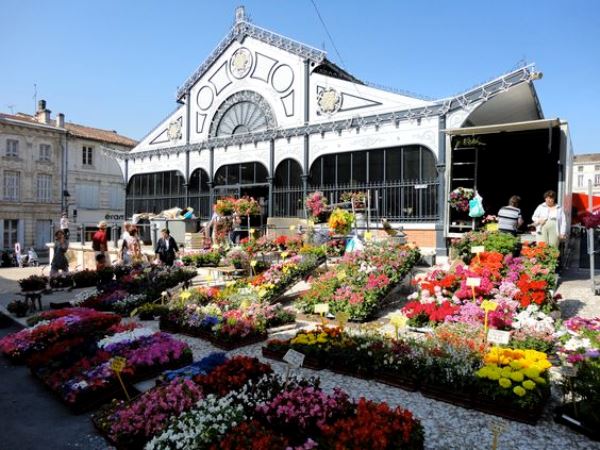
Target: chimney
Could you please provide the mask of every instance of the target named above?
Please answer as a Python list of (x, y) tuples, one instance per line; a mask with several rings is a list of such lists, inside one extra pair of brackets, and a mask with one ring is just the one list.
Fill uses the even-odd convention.
[(56, 127), (60, 128), (64, 128), (64, 119), (65, 117), (63, 113), (59, 113), (56, 118)]
[(37, 121), (43, 124), (49, 125), (50, 123), (50, 117), (51, 111), (46, 108), (46, 101), (41, 99), (38, 103), (38, 109), (36, 115), (36, 117)]

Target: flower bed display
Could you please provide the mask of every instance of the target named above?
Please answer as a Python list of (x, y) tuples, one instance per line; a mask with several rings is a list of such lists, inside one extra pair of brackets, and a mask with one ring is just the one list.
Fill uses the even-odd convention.
[(365, 320), (371, 317), (383, 306), (382, 302), (391, 289), (400, 283), (420, 258), (419, 250), (405, 246), (393, 246), (388, 243), (368, 243), (363, 252), (355, 252), (345, 255), (337, 266), (317, 278), (311, 279), (311, 288), (296, 301), (296, 306), (305, 313), (313, 313), (315, 303), (328, 303), (331, 313), (344, 312), (349, 313), (352, 320)]
[[(336, 441), (342, 443), (343, 448), (372, 448), (382, 450), (398, 448), (409, 449), (422, 449), (424, 439), (423, 428), (411, 413), (399, 407), (393, 408), (384, 403), (376, 403), (363, 398), (353, 401), (339, 388), (328, 394), (320, 388), (318, 380), (310, 379), (286, 378), (273, 374), (269, 366), (247, 357), (236, 357), (214, 369), (209, 375), (198, 377), (194, 380), (199, 385), (198, 402), (191, 407), (178, 414), (173, 413), (172, 402), (164, 400), (166, 389), (183, 389), (176, 382), (144, 394), (128, 405), (124, 404), (117, 414), (125, 418), (125, 423), (116, 427), (129, 429), (131, 424), (136, 424), (132, 431), (143, 438), (136, 442), (134, 449), (145, 439), (152, 437), (144, 448), (148, 450), (182, 448), (233, 449), (336, 448)], [(112, 421), (108, 419), (100, 429), (110, 437)], [(149, 398), (159, 399), (159, 405), (150, 404)], [(156, 417), (164, 417), (162, 423)]]
[(156, 376), (165, 370), (184, 366), (192, 362), (192, 354), (187, 344), (176, 340), (164, 333), (154, 333), (150, 330), (137, 329), (113, 335), (98, 342), (98, 349), (93, 355), (84, 357), (69, 366), (55, 370), (39, 369), (35, 373), (47, 387), (53, 391), (68, 406), (76, 412), (82, 412), (108, 401), (121, 390), (116, 376), (111, 367), (111, 359), (118, 356), (126, 359), (126, 366), (120, 374), (124, 381), (132, 383)]
[(509, 233), (505, 233), (498, 231), (472, 231), (463, 234), (461, 238), (452, 240), (452, 249), (457, 257), (461, 259), (468, 264), (475, 255), (471, 252), (471, 248), (475, 246), (483, 246), (486, 251), (491, 252), (497, 252), (505, 255), (512, 254), (518, 251), (519, 245), (519, 241), (517, 237)]
[(320, 326), (313, 330), (302, 330), (292, 339), (269, 341), (263, 351), (263, 356), (280, 359), (289, 348), (303, 353), (306, 361), (339, 373), (366, 378), (371, 377), (386, 384), (410, 390), (419, 389), (425, 396), (467, 408), (472, 408), (511, 419), (528, 423), (536, 423), (549, 396), (548, 369), (551, 365), (545, 353), (529, 349), (525, 350), (493, 347), (487, 351), (479, 329), (461, 324), (443, 325), (435, 330), (435, 334), (418, 340), (409, 338), (393, 339), (378, 333), (364, 333), (342, 330), (337, 327)]
[(293, 323), (296, 316), (279, 305), (270, 305), (262, 303), (247, 303), (243, 305), (225, 301), (218, 301), (218, 303), (211, 303), (201, 306), (193, 302), (182, 308), (173, 309), (159, 319), (161, 330), (186, 334), (207, 340), (217, 347), (227, 350), (256, 343), (267, 339), (267, 328), (287, 323)]
[(182, 257), (182, 261), (186, 266), (205, 267), (214, 267), (218, 266), (222, 256), (219, 251), (211, 250), (202, 250), (200, 251), (186, 254)]
[(600, 318), (589, 319), (574, 317), (565, 322), (559, 333), (561, 335), (558, 353), (561, 361), (562, 371), (562, 379), (560, 385), (563, 392), (563, 403), (556, 411), (554, 419), (595, 440), (600, 440)]
[(77, 336), (95, 334), (104, 334), (107, 329), (120, 321), (119, 317), (113, 314), (101, 313), (90, 309), (80, 308), (72, 308), (64, 310), (44, 312), (37, 315), (34, 320), (35, 325), (0, 339), (0, 351), (13, 362), (23, 362), (34, 353), (39, 352), (56, 343)]

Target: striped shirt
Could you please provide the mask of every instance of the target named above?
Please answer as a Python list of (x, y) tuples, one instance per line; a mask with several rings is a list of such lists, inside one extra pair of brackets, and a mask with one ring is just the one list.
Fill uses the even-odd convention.
[(498, 213), (498, 227), (500, 231), (515, 232), (517, 228), (519, 219), (521, 218), (521, 213), (520, 209), (515, 207), (509, 206), (505, 206), (500, 209)]

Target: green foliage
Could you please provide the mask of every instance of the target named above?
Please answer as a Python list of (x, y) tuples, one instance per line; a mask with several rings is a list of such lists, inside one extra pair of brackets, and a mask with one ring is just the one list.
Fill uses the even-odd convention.
[(510, 254), (516, 252), (518, 248), (518, 238), (511, 234), (498, 231), (475, 231), (466, 233), (463, 237), (452, 242), (452, 247), (455, 251), (457, 257), (462, 259), (468, 264), (473, 257), (471, 251), (471, 247), (476, 246), (484, 246), (485, 251), (493, 251), (498, 252), (504, 255)]
[(182, 257), (182, 261), (186, 266), (205, 267), (217, 267), (221, 259), (221, 254), (217, 251), (212, 251), (210, 252), (202, 252), (196, 254), (186, 255)]

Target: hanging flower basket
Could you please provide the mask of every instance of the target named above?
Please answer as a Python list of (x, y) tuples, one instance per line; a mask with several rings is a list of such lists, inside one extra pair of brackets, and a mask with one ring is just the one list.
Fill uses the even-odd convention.
[(321, 215), (327, 211), (327, 200), (323, 193), (319, 191), (317, 191), (308, 195), (305, 201), (305, 205), (308, 211), (309, 216), (313, 219), (315, 223), (318, 223)]

